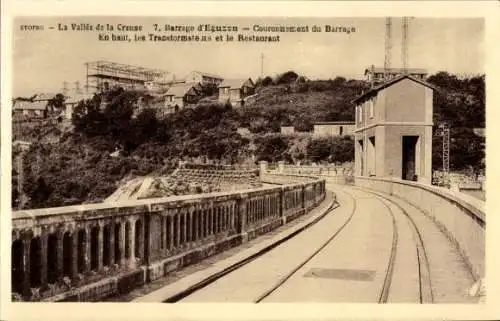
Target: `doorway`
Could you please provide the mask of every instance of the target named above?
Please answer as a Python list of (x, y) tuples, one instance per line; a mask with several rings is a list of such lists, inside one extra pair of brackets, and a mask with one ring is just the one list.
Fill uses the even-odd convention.
[(362, 176), (363, 176), (364, 172), (364, 151), (363, 140), (358, 140), (359, 150), (358, 157), (359, 155), (359, 175)]
[(418, 176), (417, 169), (417, 161), (419, 158), (417, 154), (417, 144), (420, 136), (402, 136), (402, 180), (408, 180), (415, 181), (418, 179), (417, 174)]

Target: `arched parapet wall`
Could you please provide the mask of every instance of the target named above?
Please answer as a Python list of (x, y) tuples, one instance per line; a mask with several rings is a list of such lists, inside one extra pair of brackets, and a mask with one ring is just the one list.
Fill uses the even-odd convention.
[(237, 192), (225, 192), (178, 196), (173, 197), (29, 210), (13, 212), (12, 227), (12, 291), (14, 300), (35, 301), (93, 301), (128, 291), (133, 288), (167, 275), (171, 271), (202, 260), (207, 257), (243, 243), (268, 232), (306, 213), (319, 204), (325, 197), (325, 180), (310, 177), (299, 182), (277, 186), (263, 187)]
[(386, 178), (365, 177), (355, 176), (355, 185), (360, 187), (379, 191), (388, 194), (396, 196), (421, 209), (427, 217), (433, 220), (457, 248), (465, 260), (471, 272), (476, 280), (483, 278), (485, 269), (485, 204), (481, 201), (460, 193), (438, 187), (415, 182)]

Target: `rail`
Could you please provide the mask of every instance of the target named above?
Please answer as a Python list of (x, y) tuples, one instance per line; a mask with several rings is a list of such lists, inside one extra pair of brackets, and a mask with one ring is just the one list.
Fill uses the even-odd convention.
[(396, 196), (421, 209), (426, 216), (435, 222), (440, 229), (447, 236), (464, 258), (474, 278), (478, 280), (484, 277), (485, 261), (485, 205), (482, 201), (470, 198), (465, 195), (442, 188), (415, 182), (387, 178), (365, 177), (355, 176), (355, 185), (364, 188), (380, 191), (384, 193)]

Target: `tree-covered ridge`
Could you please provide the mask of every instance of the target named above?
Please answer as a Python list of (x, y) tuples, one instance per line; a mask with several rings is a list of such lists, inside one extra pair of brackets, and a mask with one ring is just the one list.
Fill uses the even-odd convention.
[[(279, 133), (281, 125), (294, 125), (297, 131), (311, 130), (313, 122), (321, 121), (353, 120), (354, 107), (350, 101), (369, 87), (364, 81), (341, 79), (310, 81), (289, 75), (278, 81), (266, 78), (257, 82), (257, 94), (241, 108), (234, 109), (230, 106), (213, 103), (203, 103), (160, 118), (156, 109), (149, 105), (150, 98), (139, 92), (116, 89), (104, 95), (96, 95), (90, 100), (80, 102), (74, 110), (71, 129), (60, 124), (13, 123), (15, 139), (32, 141), (32, 145), (23, 158), (24, 197), (22, 208), (48, 207), (101, 201), (108, 196), (123, 182), (135, 176), (156, 175), (168, 175), (180, 160), (193, 157), (229, 163), (254, 163), (260, 160), (296, 162), (351, 162), (355, 156), (352, 138), (315, 138), (305, 133), (283, 135)], [(434, 96), (434, 124), (447, 120), (452, 127), (451, 162), (452, 170), (481, 169), (484, 156), (484, 138), (474, 134), (472, 128), (485, 126), (484, 77), (461, 79), (445, 73), (439, 73), (427, 79), (438, 88)], [(19, 149), (13, 148), (13, 206), (17, 206), (21, 199), (17, 193)], [(433, 167), (438, 170), (441, 166), (441, 138), (436, 136), (433, 142)], [(247, 127), (250, 133), (242, 135), (238, 128)]]

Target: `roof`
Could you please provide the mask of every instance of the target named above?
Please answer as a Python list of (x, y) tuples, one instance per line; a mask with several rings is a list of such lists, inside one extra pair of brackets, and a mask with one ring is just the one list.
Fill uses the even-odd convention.
[(184, 97), (194, 86), (191, 84), (183, 84), (179, 85), (175, 85), (170, 87), (165, 95), (165, 96)]
[(213, 78), (222, 79), (224, 78), (218, 75), (208, 73), (199, 71), (193, 71), (190, 73), (197, 73), (203, 76)]
[[(410, 74), (426, 74), (429, 72), (425, 69), (421, 68), (408, 68), (407, 67), (406, 72)], [(389, 68), (386, 70), (390, 73), (403, 73), (403, 68)], [(376, 73), (383, 73), (385, 72), (385, 68), (381, 67), (374, 67), (373, 70)], [(365, 69), (365, 75), (372, 70), (372, 67), (369, 67)]]
[(138, 66), (131, 65), (101, 60), (98, 61), (88, 62), (84, 64), (90, 69), (98, 69), (99, 73), (114, 72), (123, 72), (130, 73), (130, 72), (138, 74), (149, 75), (157, 77), (167, 74), (168, 72), (158, 69), (146, 68)]
[(227, 79), (222, 82), (219, 86), (219, 88), (226, 87), (235, 88), (239, 88), (243, 87), (243, 85), (249, 81), (250, 81), (252, 88), (254, 85), (253, 81), (249, 78), (246, 79)]
[(34, 101), (45, 100), (49, 100), (54, 98), (57, 94), (51, 93), (40, 93), (35, 96)]
[(413, 77), (407, 74), (405, 75), (398, 76), (390, 80), (372, 88), (358, 97), (353, 100), (352, 99), (352, 103), (356, 103), (361, 100), (362, 100), (367, 97), (370, 97), (375, 94), (379, 91), (393, 85), (398, 82), (402, 80), (407, 78), (422, 85), (432, 89), (432, 90), (436, 90), (436, 88), (432, 85), (427, 82), (424, 81)]
[(13, 110), (45, 110), (47, 106), (47, 102), (45, 101), (33, 101), (35, 102), (27, 101), (16, 101), (13, 106)]
[(355, 121), (325, 121), (321, 122), (317, 122), (313, 124), (315, 125), (355, 125)]

